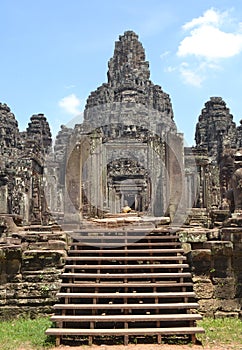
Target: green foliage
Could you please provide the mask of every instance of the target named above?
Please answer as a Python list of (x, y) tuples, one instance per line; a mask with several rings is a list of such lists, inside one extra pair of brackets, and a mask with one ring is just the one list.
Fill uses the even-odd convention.
[(240, 349), (242, 342), (242, 323), (239, 319), (235, 318), (219, 318), (215, 319), (211, 318), (204, 318), (203, 320), (198, 322), (198, 325), (203, 327), (205, 330), (205, 334), (200, 334), (196, 337), (201, 341), (203, 345), (226, 345), (224, 344), (231, 345), (230, 349)]
[(0, 334), (0, 350), (14, 350), (21, 349), (30, 350), (34, 349), (39, 350), (46, 349), (54, 345), (54, 339), (48, 338), (45, 334), (45, 330), (51, 326), (51, 321), (46, 316), (41, 318), (33, 319), (24, 319), (22, 318), (10, 321), (4, 321), (0, 322), (1, 331)]

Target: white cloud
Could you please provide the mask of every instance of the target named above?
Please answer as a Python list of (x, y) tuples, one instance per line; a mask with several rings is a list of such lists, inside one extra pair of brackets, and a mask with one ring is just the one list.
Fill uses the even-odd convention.
[(163, 52), (160, 56), (161, 59), (162, 57), (162, 59), (168, 56), (169, 56), (170, 52), (171, 51), (167, 51)]
[(222, 15), (217, 12), (213, 9), (208, 9), (204, 14), (204, 15), (197, 18), (192, 19), (191, 21), (184, 24), (182, 28), (185, 30), (189, 30), (197, 26), (207, 25), (210, 24), (217, 25), (222, 21), (220, 20), (224, 17), (225, 13)]
[(71, 94), (61, 99), (58, 103), (59, 107), (60, 107), (67, 113), (71, 115), (75, 115), (80, 114), (80, 110), (77, 108), (80, 107), (81, 103), (80, 99), (74, 94)]
[(193, 55), (205, 58), (211, 60), (232, 57), (242, 52), (242, 36), (241, 23), (239, 23), (236, 31), (230, 32), (225, 32), (223, 29), (223, 25), (232, 22), (228, 12), (220, 12), (214, 9), (209, 9), (202, 16), (193, 19), (182, 27), (185, 31), (189, 31), (189, 34), (180, 43), (177, 53), (178, 56), (184, 57), (189, 55)]
[(193, 30), (192, 29), (190, 36), (185, 37), (180, 44), (178, 50), (177, 55), (184, 57), (190, 55), (200, 56), (210, 60), (216, 59), (227, 58), (232, 57), (238, 54), (242, 51), (242, 33), (228, 33), (224, 32), (217, 28), (211, 25), (203, 25)]
[(169, 67), (165, 68), (165, 72), (171, 73), (172, 72), (176, 71), (177, 69), (177, 67), (173, 66), (167, 66)]
[(200, 69), (199, 69), (196, 71), (192, 70), (189, 66), (185, 65), (181, 65), (180, 69), (179, 70), (184, 82), (195, 87), (201, 87), (202, 83), (203, 82), (205, 78), (203, 74), (202, 76)]
[[(178, 46), (177, 57), (183, 58), (183, 62), (179, 65), (178, 69), (183, 79), (184, 83), (199, 87), (202, 85), (203, 81), (205, 81), (211, 71), (218, 70), (222, 65), (222, 60), (234, 57), (242, 52), (242, 23), (236, 23), (236, 28), (234, 20), (230, 15), (229, 11), (221, 12), (212, 8), (206, 11), (205, 11), (203, 15), (195, 18), (184, 24), (182, 28), (185, 32), (185, 36)], [(187, 62), (183, 63), (185, 58)]]

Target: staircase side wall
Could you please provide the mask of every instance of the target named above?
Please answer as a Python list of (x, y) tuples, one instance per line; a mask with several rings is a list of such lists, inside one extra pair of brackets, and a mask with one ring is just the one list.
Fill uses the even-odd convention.
[(180, 232), (180, 239), (183, 243), (184, 248), (192, 271), (193, 276), (194, 290), (199, 306), (198, 310), (201, 314), (217, 318), (222, 317), (241, 317), (242, 313), (241, 309), (242, 303), (242, 229), (237, 227), (235, 228), (227, 228), (208, 230), (209, 229), (191, 230), (187, 229)]
[(65, 233), (50, 232), (42, 233), (34, 232), (36, 233), (14, 234), (14, 238), (11, 238), (12, 244), (5, 244), (0, 247), (0, 319), (7, 319), (16, 317), (20, 315), (34, 317), (38, 315), (52, 313), (53, 311), (53, 305), (56, 301), (56, 294), (60, 287), (60, 276), (64, 266), (67, 248), (67, 238)]

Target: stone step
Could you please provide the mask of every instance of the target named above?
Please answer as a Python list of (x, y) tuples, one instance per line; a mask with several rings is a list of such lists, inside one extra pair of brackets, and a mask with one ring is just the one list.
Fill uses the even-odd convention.
[(50, 319), (54, 322), (123, 322), (144, 321), (142, 322), (149, 321), (181, 321), (179, 320), (186, 321), (194, 321), (201, 320), (202, 316), (198, 314), (166, 314), (168, 315), (160, 314), (147, 314), (143, 315), (87, 315), (89, 316), (83, 315), (68, 315), (52, 316)]
[(181, 309), (197, 309), (199, 306), (199, 304), (194, 302), (194, 303), (189, 302), (185, 303), (175, 303), (177, 302), (171, 303), (143, 303), (117, 304), (110, 302), (112, 303), (104, 304), (56, 304), (54, 305), (54, 309), (66, 310), (89, 310), (87, 309), (94, 310), (105, 310), (118, 309), (116, 310), (129, 309), (129, 310), (138, 309), (146, 310), (153, 309), (157, 310), (160, 309), (174, 309), (172, 310)]

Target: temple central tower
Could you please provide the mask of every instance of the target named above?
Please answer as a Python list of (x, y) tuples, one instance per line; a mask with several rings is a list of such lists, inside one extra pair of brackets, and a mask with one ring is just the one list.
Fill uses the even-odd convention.
[(115, 44), (114, 54), (108, 64), (107, 81), (90, 94), (85, 107), (83, 123), (76, 125), (69, 141), (66, 161), (67, 165), (65, 179), (69, 199), (65, 204), (65, 217), (71, 217), (75, 210), (85, 217), (100, 216), (107, 212), (116, 213), (120, 212), (125, 205), (129, 205), (132, 210), (155, 216), (169, 215), (173, 217), (180, 207), (183, 195), (183, 136), (178, 133), (173, 117), (173, 111), (169, 95), (164, 92), (160, 86), (153, 84), (150, 78), (149, 64), (145, 58), (145, 51), (136, 34), (132, 31), (126, 31)]

